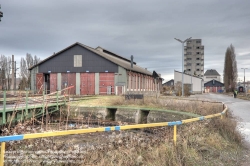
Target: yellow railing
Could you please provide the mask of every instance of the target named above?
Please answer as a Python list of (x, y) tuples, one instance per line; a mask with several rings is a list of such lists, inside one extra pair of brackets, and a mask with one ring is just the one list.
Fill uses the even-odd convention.
[(18, 135), (6, 136), (0, 137), (1, 146), (0, 165), (1, 166), (3, 166), (4, 162), (5, 144), (5, 142), (11, 141), (15, 141), (20, 140), (37, 138), (48, 137), (58, 136), (69, 135), (98, 132), (111, 131), (115, 131), (132, 129), (145, 128), (153, 127), (168, 126), (174, 126), (174, 130), (173, 137), (174, 145), (176, 145), (177, 139), (177, 125), (179, 125), (192, 122), (216, 117), (221, 117), (221, 120), (227, 111), (227, 108), (223, 103), (223, 106), (225, 106), (225, 109), (220, 113), (205, 116), (201, 116), (196, 118), (192, 118), (179, 121), (166, 122), (156, 123), (144, 124), (128, 125), (122, 126), (104, 127), (100, 128), (82, 129), (71, 130), (61, 131), (50, 132), (40, 133), (28, 134)]

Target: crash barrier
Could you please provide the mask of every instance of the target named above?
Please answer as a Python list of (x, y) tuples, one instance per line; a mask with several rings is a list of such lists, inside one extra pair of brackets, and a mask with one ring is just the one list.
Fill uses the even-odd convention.
[(144, 99), (144, 95), (142, 94), (126, 94), (125, 96), (125, 100), (136, 99)]
[(173, 139), (174, 145), (176, 145), (177, 137), (177, 125), (180, 125), (192, 122), (208, 119), (220, 116), (222, 120), (227, 111), (227, 107), (223, 104), (223, 111), (220, 113), (210, 115), (187, 119), (179, 121), (165, 122), (158, 123), (142, 124), (131, 125), (119, 126), (108, 127), (94, 128), (86, 129), (68, 130), (64, 131), (46, 132), (42, 133), (26, 134), (19, 135), (5, 136), (0, 137), (1, 147), (0, 162), (0, 166), (3, 166), (4, 164), (5, 143), (5, 142), (12, 141), (18, 141), (26, 139), (40, 138), (58, 136), (72, 135), (76, 134), (91, 133), (97, 132), (116, 131), (132, 129), (147, 128), (152, 127), (173, 126), (174, 128), (173, 135)]

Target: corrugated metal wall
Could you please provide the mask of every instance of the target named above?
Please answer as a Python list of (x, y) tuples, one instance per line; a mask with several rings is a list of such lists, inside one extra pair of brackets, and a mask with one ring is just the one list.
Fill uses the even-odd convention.
[(81, 88), (80, 92), (81, 90), (81, 95), (94, 95), (95, 93), (95, 73), (80, 73), (81, 81), (80, 88), (81, 86), (80, 90)]
[[(49, 70), (53, 73), (63, 73), (69, 71), (71, 72), (69, 73), (79, 73), (88, 71), (94, 73), (104, 72), (107, 71), (113, 73), (117, 73), (118, 71), (118, 65), (82, 47), (78, 45), (76, 45), (62, 52), (56, 56), (43, 63), (39, 65), (39, 72), (42, 73), (48, 73)], [(82, 55), (82, 67), (74, 67), (74, 55)]]
[(114, 82), (114, 78), (115, 74), (113, 73), (99, 73), (99, 94), (102, 95), (106, 95), (109, 87), (111, 87), (111, 94), (115, 94)]

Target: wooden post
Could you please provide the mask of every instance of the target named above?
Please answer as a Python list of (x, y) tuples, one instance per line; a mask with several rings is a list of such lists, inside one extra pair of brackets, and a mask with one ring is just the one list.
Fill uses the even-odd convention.
[(28, 115), (28, 90), (26, 90), (26, 97), (25, 101), (26, 105), (25, 112), (25, 117), (29, 116)]
[(3, 104), (3, 111), (2, 120), (2, 124), (5, 124), (6, 122), (6, 90), (4, 90), (3, 93), (3, 99), (4, 97)]

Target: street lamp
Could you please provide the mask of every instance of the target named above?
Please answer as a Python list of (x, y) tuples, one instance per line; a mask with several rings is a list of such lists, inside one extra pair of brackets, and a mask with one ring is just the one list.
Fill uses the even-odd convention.
[[(1, 22), (1, 18), (3, 17), (3, 12), (0, 11), (0, 20)], [(0, 8), (1, 10), (1, 6), (0, 4)]]
[(249, 69), (247, 68), (240, 68), (244, 70), (244, 87), (245, 93), (246, 95), (246, 91), (245, 80), (245, 69)]
[(183, 77), (184, 68), (184, 64), (183, 66), (184, 62), (184, 43), (191, 39), (192, 37), (189, 38), (183, 41), (179, 39), (173, 38), (176, 40), (180, 42), (181, 44), (182, 42), (182, 98), (184, 94), (184, 89), (183, 85), (184, 77), (183, 79), (184, 75)]

